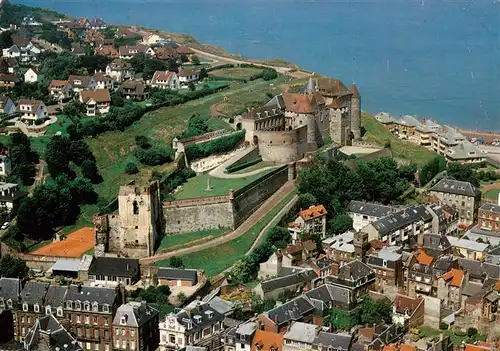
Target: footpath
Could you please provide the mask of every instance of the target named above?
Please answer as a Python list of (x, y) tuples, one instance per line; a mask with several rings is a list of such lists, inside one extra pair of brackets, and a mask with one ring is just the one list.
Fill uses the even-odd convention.
[[(197, 252), (206, 249), (220, 245), (233, 240), (245, 234), (257, 223), (266, 216), (269, 211), (278, 205), (281, 200), (294, 190), (295, 186), (295, 181), (288, 181), (270, 197), (236, 229), (229, 234), (217, 238), (211, 241), (197, 245), (173, 251), (145, 258), (140, 259), (140, 264), (153, 264), (159, 261), (167, 259), (173, 256), (179, 256)], [(259, 241), (264, 232), (264, 229), (256, 239), (255, 242)], [(268, 224), (267, 229), (271, 228)], [(295, 196), (292, 202), (296, 200)], [(270, 224), (275, 220), (273, 219)]]

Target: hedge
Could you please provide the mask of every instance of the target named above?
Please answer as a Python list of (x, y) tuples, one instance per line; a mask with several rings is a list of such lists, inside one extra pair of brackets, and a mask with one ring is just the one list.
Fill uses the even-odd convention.
[[(236, 81), (247, 82), (247, 78), (236, 77), (222, 76), (209, 75), (208, 78), (209, 80), (214, 81)], [(249, 78), (248, 80), (250, 80)]]
[(208, 72), (220, 69), (229, 68), (233, 68), (236, 66), (233, 64), (224, 64), (222, 65), (214, 66), (210, 68), (206, 69), (206, 72)]
[(227, 152), (232, 150), (243, 141), (245, 135), (245, 131), (243, 130), (231, 134), (231, 135), (218, 138), (203, 144), (191, 144), (187, 145), (186, 150), (186, 157), (190, 160), (197, 159), (209, 156), (215, 154)]
[(240, 170), (258, 163), (262, 161), (262, 159), (263, 158), (259, 157), (258, 158), (245, 162), (238, 164), (234, 164), (230, 166), (226, 167), (225, 171), (227, 172), (225, 173), (233, 173)]

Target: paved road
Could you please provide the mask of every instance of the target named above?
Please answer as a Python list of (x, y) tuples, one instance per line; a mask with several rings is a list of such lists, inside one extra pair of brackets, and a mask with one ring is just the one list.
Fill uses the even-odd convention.
[(269, 211), (279, 204), (280, 201), (294, 189), (295, 185), (294, 181), (288, 181), (275, 193), (269, 198), (235, 230), (229, 234), (217, 238), (211, 241), (201, 244), (154, 256), (140, 259), (140, 264), (152, 264), (158, 261), (167, 259), (173, 256), (177, 256), (189, 254), (220, 245), (235, 239), (243, 235), (265, 216)]

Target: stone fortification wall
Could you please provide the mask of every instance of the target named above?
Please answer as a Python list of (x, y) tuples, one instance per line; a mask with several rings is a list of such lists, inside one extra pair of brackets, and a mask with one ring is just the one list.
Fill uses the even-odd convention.
[(293, 162), (305, 156), (305, 154), (308, 150), (307, 133), (308, 128), (305, 124), (304, 126), (290, 131), (270, 131), (272, 132), (262, 131), (255, 132), (258, 138), (259, 151), (264, 161), (283, 163)]
[(175, 234), (220, 228), (228, 228), (233, 229), (234, 225), (232, 207), (229, 196), (218, 196), (214, 197), (209, 197), (175, 201), (167, 201), (163, 203), (163, 214), (165, 218), (165, 234)]
[(234, 162), (226, 166), (226, 169), (232, 166), (234, 166), (242, 164), (259, 158), (260, 157), (259, 152), (259, 150), (255, 147), (253, 147), (249, 150), (244, 150), (246, 151), (241, 153), (238, 155), (242, 157), (236, 158), (234, 158)]
[(357, 165), (358, 163), (363, 162), (367, 162), (375, 160), (379, 158), (386, 157), (391, 157), (393, 156), (392, 152), (389, 148), (385, 148), (378, 151), (368, 154), (365, 155), (355, 159), (350, 159), (346, 161), (345, 160), (345, 165), (351, 169), (354, 169)]
[[(232, 201), (232, 207), (234, 218), (234, 227), (238, 227), (245, 220), (266, 200), (288, 181), (289, 177), (289, 166), (284, 166), (275, 170), (242, 188), (234, 193), (234, 198)], [(290, 167), (294, 167), (294, 165), (290, 165)]]

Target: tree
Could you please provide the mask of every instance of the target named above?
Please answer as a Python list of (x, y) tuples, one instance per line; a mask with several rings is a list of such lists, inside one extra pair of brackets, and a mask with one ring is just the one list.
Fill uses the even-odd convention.
[(148, 149), (151, 147), (151, 143), (148, 137), (147, 137), (143, 135), (139, 135), (135, 137), (135, 142), (137, 146), (143, 149)]
[(10, 255), (6, 255), (0, 259), (0, 276), (10, 278), (23, 278), (27, 276), (29, 269), (26, 264), (22, 259), (14, 257)]
[(17, 183), (18, 178), (25, 185), (30, 185), (33, 183), (36, 172), (35, 163), (38, 163), (38, 156), (31, 148), (31, 140), (23, 133), (19, 132), (10, 135), (8, 144), (9, 146), (9, 153), (13, 167), (12, 171), (8, 178)]
[(195, 86), (194, 82), (189, 82), (188, 87), (190, 91), (195, 91), (196, 89), (196, 84)]
[(298, 198), (297, 207), (300, 209), (306, 209), (317, 204), (317, 200), (314, 195), (313, 195), (310, 193), (303, 193), (305, 194), (300, 194)]
[(1, 33), (0, 34), (0, 49), (4, 49), (9, 48), (13, 45), (12, 34), (12, 32), (10, 31), (5, 31)]
[[(147, 58), (146, 57), (144, 61), (143, 78), (146, 79), (150, 79), (152, 78), (154, 73), (157, 71), (171, 70), (168, 65), (163, 61), (155, 59)], [(175, 71), (178, 67), (174, 67), (176, 68)]]
[(473, 167), (469, 165), (465, 165), (458, 163), (449, 163), (447, 169), (447, 175), (459, 181), (469, 182), (479, 188), (480, 184), (478, 175), (476, 171)]
[(262, 76), (263, 80), (267, 81), (275, 79), (278, 77), (277, 71), (275, 69), (269, 68), (265, 68), (263, 71)]
[(93, 183), (97, 183), (101, 178), (99, 175), (98, 169), (95, 161), (94, 161), (90, 159), (87, 159), (82, 162), (81, 166), (82, 176), (88, 179)]
[(431, 160), (422, 166), (422, 167), (419, 171), (419, 181), (421, 186), (422, 186), (428, 183), (439, 173), (445, 169), (445, 159), (441, 156), (437, 156)]
[(384, 299), (374, 300), (368, 297), (364, 297), (361, 307), (360, 320), (360, 324), (368, 324), (379, 323), (382, 321), (388, 322), (392, 320), (392, 308), (391, 304), (388, 300)]
[(140, 171), (139, 170), (136, 164), (132, 162), (128, 162), (125, 168), (125, 173), (130, 175), (135, 174), (136, 174)]
[(191, 61), (193, 65), (200, 65), (201, 63), (199, 58), (197, 57), (199, 56), (194, 55), (191, 57)]
[(340, 330), (344, 330), (348, 331), (353, 327), (358, 324), (358, 317), (355, 310), (350, 311), (346, 311), (338, 308), (332, 308), (329, 312), (325, 319), (326, 323), (331, 324), (335, 329)]
[(199, 80), (201, 81), (208, 77), (208, 74), (206, 69), (205, 68), (201, 68), (201, 70), (199, 72)]
[(67, 137), (63, 136), (53, 136), (47, 145), (44, 159), (47, 164), (49, 172), (54, 179), (61, 174), (68, 174), (72, 172), (69, 167), (69, 163), (71, 159), (70, 151), (71, 145), (71, 141)]
[(81, 70), (80, 57), (68, 52), (64, 52), (52, 58), (48, 58), (43, 61), (40, 67), (40, 70), (43, 75), (46, 81), (50, 81), (54, 79), (66, 79), (71, 74), (85, 73)]
[(328, 222), (329, 233), (330, 232), (334, 234), (341, 234), (353, 228), (353, 221), (351, 217), (346, 214), (339, 214), (335, 216)]
[(112, 58), (107, 56), (101, 55), (86, 55), (80, 57), (80, 64), (86, 71), (89, 75), (93, 75), (97, 71), (105, 71), (107, 66), (112, 60)]
[(184, 265), (181, 258), (175, 256), (171, 256), (168, 261), (168, 265), (173, 268), (184, 268)]
[(184, 54), (184, 53), (180, 55), (180, 59), (182, 63), (185, 63), (189, 61), (189, 59), (186, 54)]
[(274, 226), (269, 232), (267, 237), (267, 241), (268, 241), (270, 245), (274, 246), (277, 248), (284, 248), (290, 241), (291, 243), (291, 237), (288, 229), (283, 227), (278, 226)]

